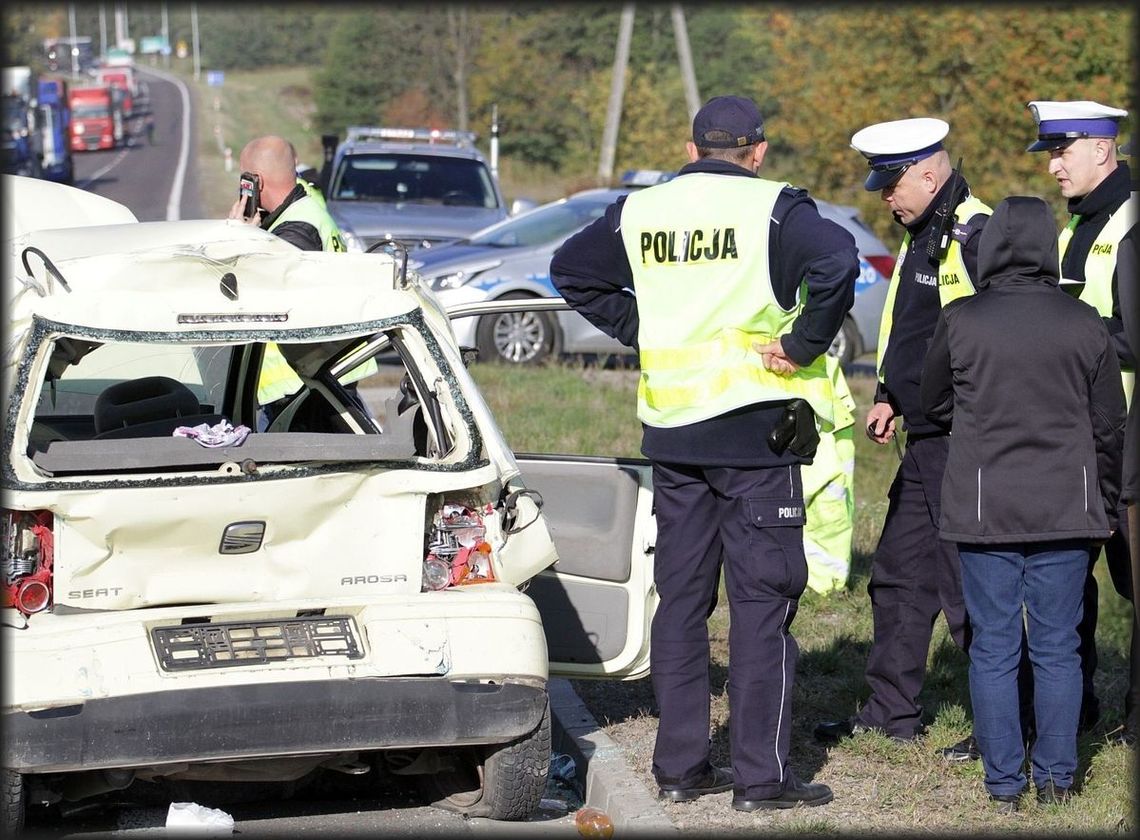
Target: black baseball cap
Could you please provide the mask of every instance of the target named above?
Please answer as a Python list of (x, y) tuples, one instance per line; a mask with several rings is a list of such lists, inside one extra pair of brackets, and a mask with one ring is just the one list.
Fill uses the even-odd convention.
[(751, 98), (735, 96), (718, 96), (707, 101), (698, 112), (693, 121), (692, 141), (699, 148), (739, 148), (764, 141), (763, 119), (755, 102)]

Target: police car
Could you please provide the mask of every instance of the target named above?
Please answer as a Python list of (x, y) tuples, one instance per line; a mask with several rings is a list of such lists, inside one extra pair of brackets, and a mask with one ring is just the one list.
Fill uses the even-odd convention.
[(324, 191), (330, 213), (338, 225), (350, 251), (365, 251), (381, 242), (397, 242), (409, 249), (463, 237), (508, 217), (508, 207), (482, 154), (474, 147), (475, 133), (422, 128), (349, 126), (345, 140), (335, 150)]
[[(5, 342), (0, 634), (5, 666), (1, 805), (4, 835), (60, 820), (61, 808), (141, 783), (170, 797), (203, 780), (239, 788), (246, 779), (275, 783), (325, 776), (398, 773), (419, 781), (428, 801), (469, 816), (519, 821), (538, 808), (546, 783), (552, 747), (547, 680), (551, 676), (635, 678), (648, 672), (648, 629), (654, 608), (652, 496), (648, 463), (514, 455), (472, 378), (440, 303), (390, 254), (302, 252), (263, 230), (226, 220), (139, 223), (124, 206), (61, 184), (3, 175), (7, 338)], [(297, 375), (297, 388), (267, 417), (256, 396), (269, 346)]]
[[(651, 170), (636, 170), (625, 173), (618, 188), (585, 190), (498, 223), (461, 240), (413, 251), (408, 266), (421, 275), (448, 309), (477, 302), (559, 296), (549, 276), (550, 261), (556, 249), (573, 234), (604, 214), (605, 208), (623, 194), (670, 179), (675, 174)], [(480, 360), (517, 364), (536, 364), (563, 354), (603, 357), (631, 355), (631, 350), (600, 331), (573, 311), (513, 310), (455, 322), (460, 345), (477, 348)], [(879, 322), (895, 257), (862, 221), (856, 209), (816, 199), (820, 214), (844, 226), (856, 239), (861, 259), (854, 306), (829, 351), (845, 364), (877, 347)]]

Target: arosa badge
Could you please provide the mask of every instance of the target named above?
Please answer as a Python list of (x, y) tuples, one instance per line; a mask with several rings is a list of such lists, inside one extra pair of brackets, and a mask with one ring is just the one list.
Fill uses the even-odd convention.
[(232, 523), (225, 528), (219, 549), (219, 553), (229, 555), (250, 553), (256, 551), (261, 547), (265, 532), (265, 521), (250, 521)]

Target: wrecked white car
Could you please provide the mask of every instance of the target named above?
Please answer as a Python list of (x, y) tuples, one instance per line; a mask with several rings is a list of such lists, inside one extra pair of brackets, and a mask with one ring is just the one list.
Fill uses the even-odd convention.
[(418, 776), (433, 803), (473, 816), (522, 820), (540, 804), (550, 761), (549, 674), (637, 678), (648, 670), (648, 628), (653, 609), (651, 493), (646, 465), (601, 458), (515, 457), (467, 371), (446, 315), (398, 255), (303, 253), (266, 232), (228, 221), (137, 223), (124, 207), (66, 187), (4, 175), (7, 327), (3, 365), (3, 771), (4, 827), (18, 830), (28, 814), (126, 787), (137, 780), (292, 781), (320, 771), (359, 774), (380, 768)]

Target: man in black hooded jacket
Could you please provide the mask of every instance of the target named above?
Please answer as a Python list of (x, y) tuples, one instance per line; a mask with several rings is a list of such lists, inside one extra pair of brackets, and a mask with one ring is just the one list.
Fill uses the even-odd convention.
[(1118, 358), (1107, 328), (1094, 309), (1062, 292), (1058, 285), (1058, 245), (1051, 228), (1052, 213), (1041, 199), (1016, 196), (1002, 200), (983, 230), (979, 246), (979, 294), (949, 303), (941, 312), (923, 368), (920, 399), (928, 420), (953, 429), (942, 487), (940, 538), (958, 543), (966, 605), (971, 620), (970, 681), (975, 733), (984, 762), (986, 788), (1002, 810), (1014, 810), (1026, 782), (1016, 674), (1022, 646), (1022, 604), (1026, 606), (1030, 655), (1034, 673), (1035, 743), (1032, 755), (1032, 779), (1041, 803), (1067, 800), (1077, 766), (1076, 737), (1082, 690), (1077, 626), (1082, 614), (1082, 588), (1092, 546), (1107, 539), (1117, 526), (1125, 410)]

